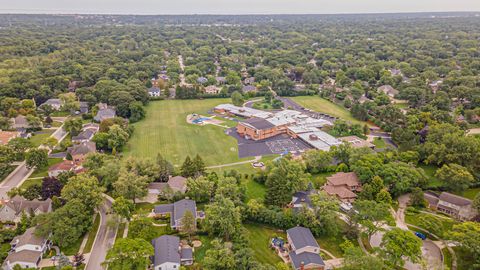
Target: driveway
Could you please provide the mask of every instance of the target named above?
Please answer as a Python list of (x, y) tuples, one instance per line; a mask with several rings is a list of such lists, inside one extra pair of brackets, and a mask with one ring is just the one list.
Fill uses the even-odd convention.
[(112, 202), (109, 198), (105, 198), (103, 203), (100, 207), (99, 211), (101, 219), (99, 228), (87, 263), (85, 269), (88, 270), (95, 270), (106, 269), (101, 265), (105, 260), (107, 252), (113, 245), (115, 241), (117, 230), (117, 225), (111, 227), (107, 225), (107, 221), (108, 217), (107, 212), (109, 212), (112, 206)]

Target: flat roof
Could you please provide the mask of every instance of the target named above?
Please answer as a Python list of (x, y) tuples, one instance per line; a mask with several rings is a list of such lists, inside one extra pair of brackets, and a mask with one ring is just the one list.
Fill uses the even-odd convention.
[(302, 140), (309, 144), (313, 147), (317, 149), (325, 151), (329, 151), (331, 146), (338, 145), (340, 145), (342, 142), (325, 132), (321, 131), (317, 131), (313, 132), (310, 132), (299, 134), (298, 135)]
[(263, 119), (270, 117), (272, 114), (268, 112), (247, 107), (241, 107), (230, 104), (221, 104), (217, 106), (216, 105), (215, 109), (225, 110), (237, 115), (247, 117), (252, 117), (265, 118)]

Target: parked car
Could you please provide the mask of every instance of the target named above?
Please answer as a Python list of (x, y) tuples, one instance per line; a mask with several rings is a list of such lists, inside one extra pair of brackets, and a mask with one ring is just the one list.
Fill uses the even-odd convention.
[(415, 235), (421, 239), (424, 240), (427, 238), (425, 234), (419, 232), (415, 232)]

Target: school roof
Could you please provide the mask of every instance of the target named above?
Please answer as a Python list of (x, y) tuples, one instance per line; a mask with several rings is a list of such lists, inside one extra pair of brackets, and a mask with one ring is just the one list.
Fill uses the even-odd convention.
[(154, 248), (154, 257), (153, 262), (155, 266), (157, 266), (168, 262), (173, 263), (180, 264), (181, 257), (179, 252), (180, 238), (176, 236), (166, 235), (161, 236), (151, 241)]
[(216, 110), (222, 110), (227, 111), (233, 114), (245, 117), (250, 117), (267, 118), (271, 116), (271, 113), (260, 110), (255, 109), (246, 107), (240, 107), (230, 104), (221, 104), (215, 107)]
[(313, 235), (310, 230), (310, 229), (304, 227), (298, 226), (291, 228), (286, 231), (293, 245), (297, 250), (306, 247), (310, 246), (311, 247), (318, 247), (319, 249), (319, 246)]
[(299, 134), (298, 135), (302, 140), (309, 144), (313, 147), (317, 149), (325, 151), (329, 151), (331, 146), (341, 145), (341, 142), (332, 136), (322, 131), (316, 131), (314, 132), (310, 132)]
[(239, 122), (243, 125), (253, 128), (257, 130), (261, 130), (268, 129), (275, 127), (275, 125), (271, 123), (271, 122), (261, 118), (252, 118), (248, 119), (244, 120), (246, 121)]

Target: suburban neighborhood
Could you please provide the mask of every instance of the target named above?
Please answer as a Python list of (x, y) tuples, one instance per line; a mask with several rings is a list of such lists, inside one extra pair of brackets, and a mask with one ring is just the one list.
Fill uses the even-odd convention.
[(444, 13), (402, 13), (307, 15), (100, 15), (0, 14), (1, 51), (0, 64), (0, 250), (2, 269), (171, 270), (181, 269), (232, 270), (329, 270), (394, 270), (461, 270), (480, 269), (480, 31), (480, 22), (475, 12), (448, 12)]

